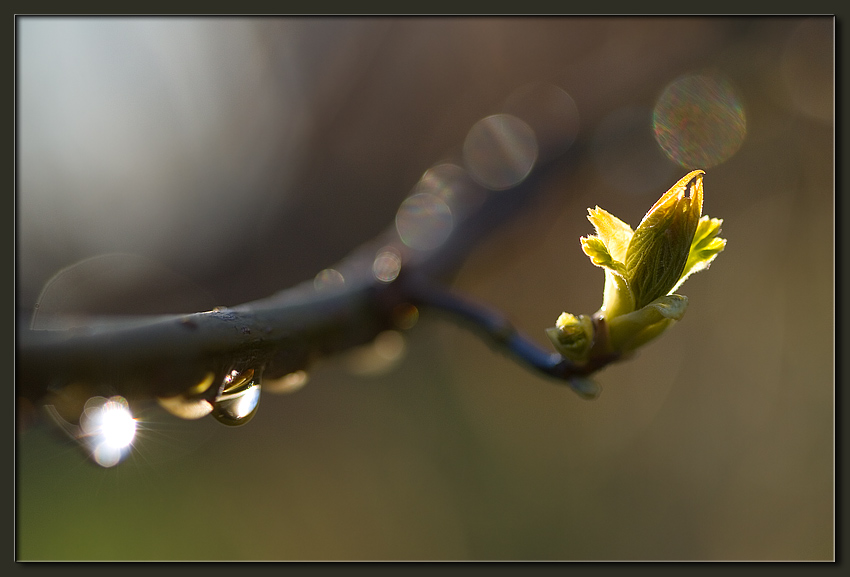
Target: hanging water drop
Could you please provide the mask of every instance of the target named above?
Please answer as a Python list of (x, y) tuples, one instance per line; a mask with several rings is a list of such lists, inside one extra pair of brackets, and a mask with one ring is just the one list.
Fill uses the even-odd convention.
[(255, 379), (255, 372), (252, 368), (244, 371), (231, 370), (225, 377), (213, 404), (212, 415), (220, 422), (229, 426), (237, 426), (245, 424), (252, 419), (258, 408), (261, 387), (258, 375)]
[(198, 383), (185, 392), (175, 396), (157, 398), (158, 404), (170, 413), (180, 418), (188, 420), (194, 420), (199, 419), (211, 413), (213, 409), (213, 404), (204, 393), (208, 391), (216, 378), (214, 372), (208, 372), (203, 380)]

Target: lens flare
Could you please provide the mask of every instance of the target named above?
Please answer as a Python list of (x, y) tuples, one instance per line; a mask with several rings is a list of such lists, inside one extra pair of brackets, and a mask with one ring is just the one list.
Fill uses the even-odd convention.
[(334, 269), (329, 268), (321, 271), (314, 277), (314, 288), (318, 291), (333, 289), (339, 289), (343, 287), (345, 283), (344, 277), (341, 273)]
[(453, 163), (445, 162), (436, 165), (426, 170), (412, 190), (411, 195), (422, 193), (432, 194), (446, 203), (456, 220), (461, 220), (483, 203), (486, 197), (486, 192), (478, 186), (465, 169)]
[(400, 273), (402, 265), (402, 258), (398, 251), (392, 247), (386, 247), (377, 254), (373, 262), (372, 271), (376, 279), (382, 282), (387, 283), (394, 281)]
[(463, 155), (466, 166), (473, 178), (482, 185), (492, 190), (504, 190), (518, 185), (528, 176), (538, 158), (538, 143), (533, 129), (521, 119), (508, 114), (499, 114), (484, 118), (476, 123), (467, 134), (463, 147)]
[(687, 168), (708, 168), (725, 162), (738, 151), (746, 136), (746, 122), (743, 104), (732, 86), (723, 78), (705, 75), (689, 75), (677, 79), (665, 89), (654, 108), (653, 123), (656, 141), (670, 159)]
[(417, 250), (431, 250), (443, 244), (449, 236), (454, 225), (451, 209), (442, 199), (433, 194), (427, 193), (417, 193), (406, 199), (401, 205), (396, 216), (396, 226), (400, 239), (408, 246)]
[(122, 460), (128, 452), (136, 433), (136, 422), (130, 411), (128, 402), (123, 397), (115, 396), (108, 399), (101, 397), (94, 397), (88, 400), (80, 420), (80, 425), (82, 432), (81, 437), (89, 447), (94, 460), (103, 467), (112, 467)]

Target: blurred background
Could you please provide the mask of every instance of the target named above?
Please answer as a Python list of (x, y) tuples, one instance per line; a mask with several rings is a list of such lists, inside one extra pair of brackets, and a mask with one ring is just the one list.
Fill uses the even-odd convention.
[[(630, 361), (611, 366), (597, 376), (604, 393), (592, 402), (513, 363), (464, 328), (423, 310), (417, 325), (392, 346), (391, 363), (363, 366), (357, 352), (317, 364), (304, 388), (290, 395), (265, 395), (254, 421), (235, 430), (211, 420), (181, 421), (155, 406), (142, 415), (132, 456), (118, 466), (102, 469), (44, 423), (20, 430), (16, 439), (17, 555), (20, 560), (485, 560), (825, 560), (834, 558), (834, 21), (827, 18), (26, 18), (17, 19), (17, 310), (28, 319), (46, 285), (59, 310), (63, 296), (103, 289), (122, 266), (140, 274), (102, 302), (107, 312), (188, 312), (251, 301), (312, 277), (388, 227), (424, 172), (474, 140), (473, 125), (542, 87), (557, 87), (559, 96), (522, 108), (542, 127), (564, 124), (556, 143), (571, 153), (548, 167), (538, 195), (473, 250), (453, 279), (453, 287), (504, 311), (517, 326), (540, 341), (562, 311), (590, 314), (602, 304), (603, 273), (582, 254), (578, 238), (592, 232), (585, 210), (597, 204), (634, 226), (663, 192), (694, 167), (706, 169), (704, 213), (724, 219), (725, 253), (681, 288), (691, 301), (685, 319)], [(79, 274), (53, 275), (83, 261)]]

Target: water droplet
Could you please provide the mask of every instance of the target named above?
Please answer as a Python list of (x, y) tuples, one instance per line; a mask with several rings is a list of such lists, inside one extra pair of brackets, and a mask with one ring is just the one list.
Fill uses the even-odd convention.
[(307, 372), (303, 370), (299, 370), (287, 374), (277, 379), (265, 379), (263, 383), (263, 390), (269, 392), (277, 394), (288, 394), (301, 389), (309, 381), (309, 376)]
[(342, 288), (344, 286), (345, 280), (342, 274), (336, 270), (329, 268), (319, 272), (314, 279), (314, 286), (317, 291), (321, 290)]
[(463, 147), (463, 155), (466, 166), (472, 176), (482, 185), (492, 190), (503, 190), (516, 186), (526, 178), (532, 169), (538, 157), (538, 145), (534, 131), (523, 120), (508, 114), (499, 114), (484, 118), (476, 123), (467, 134)]
[(213, 404), (212, 416), (220, 422), (229, 426), (237, 426), (245, 424), (253, 418), (258, 408), (261, 388), (259, 378), (255, 378), (255, 372), (252, 368), (245, 371), (231, 370), (225, 377)]
[(392, 247), (386, 247), (379, 251), (373, 262), (372, 270), (375, 277), (382, 282), (389, 283), (396, 279), (401, 271), (402, 259), (398, 250)]
[(732, 157), (742, 145), (746, 135), (746, 122), (743, 105), (731, 84), (726, 79), (704, 75), (691, 75), (678, 78), (664, 90), (654, 109), (653, 122), (656, 141), (670, 159), (686, 168), (708, 168), (718, 165)]
[(161, 397), (157, 399), (158, 404), (170, 413), (180, 418), (190, 420), (195, 420), (203, 417), (209, 414), (213, 409), (213, 405), (204, 393), (206, 393), (212, 385), (215, 379), (215, 373), (209, 372), (202, 381), (195, 385), (185, 392), (179, 395), (168, 397)]
[(428, 193), (417, 193), (407, 198), (401, 205), (396, 216), (396, 226), (400, 239), (408, 246), (417, 250), (431, 250), (443, 244), (449, 236), (453, 228), (454, 224), (451, 210), (444, 200), (435, 195)]

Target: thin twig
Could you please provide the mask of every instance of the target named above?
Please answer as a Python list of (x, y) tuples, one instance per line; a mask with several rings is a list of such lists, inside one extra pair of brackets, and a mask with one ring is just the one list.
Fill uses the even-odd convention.
[[(620, 358), (616, 355), (604, 355), (593, 357), (590, 363), (579, 365), (557, 353), (542, 348), (534, 340), (517, 329), (504, 314), (497, 310), (483, 305), (424, 278), (408, 278), (404, 281), (404, 294), (410, 298), (412, 303), (418, 306), (430, 307), (446, 313), (465, 322), (480, 333), (495, 346), (515, 360), (531, 369), (557, 379), (568, 382), (575, 377), (585, 377)], [(601, 319), (594, 319), (595, 326), (600, 336), (605, 334)]]

